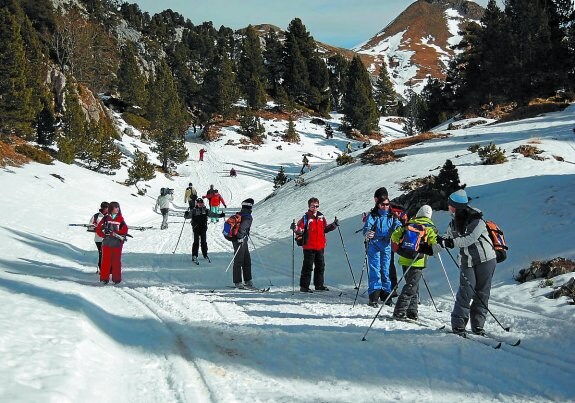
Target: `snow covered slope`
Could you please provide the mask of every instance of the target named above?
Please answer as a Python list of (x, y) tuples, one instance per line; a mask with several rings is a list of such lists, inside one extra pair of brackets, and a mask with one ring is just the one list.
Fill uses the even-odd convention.
[[(134, 189), (121, 185), (125, 172), (109, 177), (59, 163), (49, 166), (35, 164), (0, 170), (2, 217), (0, 242), (0, 401), (117, 402), (350, 402), (386, 401), (473, 402), (575, 401), (575, 361), (572, 357), (575, 308), (565, 299), (549, 300), (543, 296), (551, 289), (538, 287), (538, 282), (516, 285), (512, 275), (532, 261), (559, 256), (574, 258), (575, 174), (575, 105), (564, 111), (526, 120), (452, 131), (450, 136), (408, 148), (400, 161), (380, 166), (353, 164), (339, 167), (335, 165), (336, 147), (343, 149), (348, 141), (338, 132), (333, 140), (325, 140), (322, 127), (301, 119), (296, 125), (303, 144), (290, 146), (270, 136), (259, 150), (244, 150), (224, 144), (238, 135), (231, 130), (219, 141), (206, 145), (190, 134), (188, 138), (191, 160), (179, 166), (179, 177), (159, 177), (150, 182), (148, 196), (134, 196)], [(297, 286), (302, 257), (300, 248), (293, 248), (289, 224), (305, 211), (307, 198), (317, 196), (329, 222), (337, 215), (355, 280), (359, 281), (364, 257), (362, 238), (354, 232), (361, 227), (361, 213), (371, 208), (373, 190), (385, 185), (393, 196), (399, 194), (399, 182), (436, 173), (448, 157), (456, 164), (474, 204), (504, 228), (510, 248), (508, 260), (496, 268), (490, 307), (501, 323), (513, 329), (509, 336), (489, 317), (486, 329), (510, 340), (521, 338), (521, 346), (498, 349), (433, 330), (448, 321), (453, 298), (439, 262), (432, 258), (424, 275), (440, 311), (436, 312), (423, 287), (420, 315), (432, 328), (407, 323), (376, 320), (365, 342), (361, 340), (376, 311), (366, 305), (365, 276), (354, 308), (354, 284), (338, 232), (328, 233), (326, 283), (332, 291), (312, 294), (291, 293), (293, 280)], [(132, 231), (123, 253), (123, 282), (117, 286), (100, 286), (95, 269), (97, 257), (92, 234), (67, 224), (87, 222), (102, 200), (119, 200), (128, 225), (160, 225), (160, 216), (151, 211), (160, 187), (175, 188), (175, 206), (183, 206), (183, 192), (190, 180), (203, 192), (212, 183), (221, 191), (229, 207), (237, 207), (246, 196), (256, 199), (251, 241), (254, 281), (259, 287), (272, 287), (266, 294), (231, 289), (231, 273), (224, 270), (232, 257), (230, 244), (221, 237), (222, 222), (208, 226), (211, 263), (191, 264), (191, 226), (174, 216), (167, 230)], [(298, 173), (303, 152), (311, 153), (312, 171), (304, 175), (304, 187), (289, 182), (271, 197), (272, 179), (282, 164), (290, 176)], [(469, 145), (491, 142), (506, 150), (510, 162), (496, 166), (481, 166), (478, 156), (467, 151)], [(537, 161), (510, 152), (518, 145), (535, 142), (547, 160)], [(448, 254), (442, 256), (451, 284), (458, 285), (458, 272)], [(449, 218), (445, 212), (433, 213), (440, 231), (445, 229)], [(285, 131), (285, 122), (266, 122), (266, 131)], [(200, 147), (208, 149), (204, 163), (196, 160)], [(239, 172), (235, 180), (226, 174), (233, 165)], [(572, 276), (565, 275), (553, 280), (559, 286)], [(123, 137), (127, 149), (139, 139)]]

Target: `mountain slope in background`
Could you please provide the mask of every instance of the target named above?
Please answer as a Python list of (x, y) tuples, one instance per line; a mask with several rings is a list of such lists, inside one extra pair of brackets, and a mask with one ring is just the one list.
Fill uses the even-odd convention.
[(374, 56), (374, 63), (367, 68), (376, 75), (381, 64), (385, 62), (389, 73), (398, 93), (404, 94), (408, 88), (410, 80), (414, 91), (420, 92), (425, 84), (427, 75), (436, 78), (443, 78), (449, 61), (454, 53), (450, 47), (460, 42), (461, 38), (458, 33), (467, 22), (480, 20), (485, 10), (475, 2), (458, 0), (420, 0), (413, 3), (387, 26), (373, 37), (352, 49), (360, 54)]

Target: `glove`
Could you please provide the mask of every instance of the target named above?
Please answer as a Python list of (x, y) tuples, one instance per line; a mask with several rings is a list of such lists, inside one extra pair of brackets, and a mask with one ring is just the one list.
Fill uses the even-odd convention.
[(290, 230), (295, 231), (296, 227), (296, 226), (295, 222), (292, 222), (290, 226)]
[(237, 241), (238, 244), (242, 244), (244, 240), (244, 238), (238, 238)]
[(188, 209), (184, 214), (184, 218), (187, 219), (190, 217), (190, 212)]
[(337, 227), (339, 226), (339, 220), (336, 218), (335, 217), (333, 224)]
[(366, 239), (370, 240), (370, 239), (374, 238), (375, 234), (375, 232), (370, 230), (366, 234)]
[(453, 239), (449, 238), (438, 237), (438, 242), (441, 246), (443, 248), (450, 248), (450, 249), (454, 248), (454, 243)]
[(437, 256), (442, 249), (441, 245), (438, 243), (434, 243), (436, 244), (431, 245), (434, 257), (435, 256)]
[(220, 213), (219, 216), (220, 218), (224, 218), (225, 217), (225, 213), (221, 212), (223, 213)]
[(227, 205), (224, 204), (224, 208), (227, 208)]
[(419, 246), (418, 252), (431, 256), (433, 255), (433, 250), (431, 246), (426, 243), (421, 243)]
[(105, 235), (111, 235), (112, 233), (112, 231), (110, 229), (106, 228), (107, 229), (103, 229), (105, 230), (103, 231)]

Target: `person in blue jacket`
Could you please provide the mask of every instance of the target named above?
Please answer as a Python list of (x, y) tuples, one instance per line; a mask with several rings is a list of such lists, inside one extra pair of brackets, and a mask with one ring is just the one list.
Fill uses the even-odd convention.
[[(395, 229), (402, 225), (390, 208), (390, 203), (387, 190), (383, 187), (376, 190), (374, 196), (375, 206), (368, 215), (363, 227), (363, 233), (368, 243), (367, 253), (368, 263), (368, 280), (369, 306), (378, 307), (378, 303), (379, 299), (385, 302), (391, 291), (391, 283), (389, 275), (389, 268), (391, 260), (391, 235)], [(387, 303), (391, 305), (391, 297)]]

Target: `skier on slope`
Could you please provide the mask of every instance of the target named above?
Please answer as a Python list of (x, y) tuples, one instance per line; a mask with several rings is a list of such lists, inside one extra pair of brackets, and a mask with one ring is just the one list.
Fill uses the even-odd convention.
[(98, 224), (105, 215), (108, 214), (108, 209), (109, 203), (105, 201), (100, 204), (100, 208), (97, 213), (96, 213), (90, 218), (89, 223), (90, 226), (88, 230), (95, 233), (94, 236), (94, 240), (97, 247), (98, 253), (98, 261), (97, 272), (100, 272), (102, 256), (102, 244), (103, 238), (98, 235), (95, 230)]
[(389, 275), (389, 269), (391, 258), (391, 235), (401, 224), (397, 218), (390, 210), (390, 202), (386, 188), (380, 187), (374, 194), (375, 205), (368, 215), (363, 228), (363, 234), (368, 243), (367, 254), (369, 266), (368, 275), (368, 281), (369, 305), (373, 307), (378, 307), (378, 300), (384, 301), (388, 300), (387, 304), (391, 305), (391, 298), (387, 298), (391, 291), (391, 283)]
[[(185, 218), (190, 218), (193, 232), (192, 259), (193, 262), (198, 263), (198, 251), (200, 244), (202, 253), (204, 259), (209, 259), (208, 254), (207, 238), (206, 237), (208, 217), (212, 217), (213, 213), (205, 207), (204, 202), (202, 198), (197, 198), (196, 200), (195, 207), (185, 212)], [(222, 218), (226, 215), (221, 213), (216, 216)]]
[(219, 222), (220, 207), (219, 209), (220, 204), (223, 204), (224, 207), (227, 208), (227, 206), (223, 198), (217, 189), (214, 189), (213, 193), (210, 194), (209, 191), (203, 198), (209, 199), (210, 211), (214, 214), (210, 216), (212, 223)]
[[(239, 213), (241, 217), (240, 226), (236, 238), (232, 242), (234, 251), (233, 270), (233, 281), (236, 288), (253, 288), (251, 265), (251, 258), (248, 245), (248, 240), (253, 219), (252, 216), (252, 210), (254, 203), (254, 199), (249, 198), (242, 201), (242, 207)], [(243, 278), (243, 285), (242, 282), (242, 276)]]
[(336, 217), (333, 223), (328, 225), (325, 217), (319, 210), (319, 198), (312, 197), (308, 201), (308, 210), (302, 218), (298, 221), (297, 226), (292, 223), (291, 229), (295, 232), (296, 236), (303, 236), (303, 255), (304, 255), (300, 277), (300, 292), (304, 292), (309, 293), (313, 292), (310, 288), (312, 270), (314, 273), (313, 280), (316, 291), (328, 291), (329, 289), (324, 284), (325, 261), (324, 256), (324, 252), (326, 244), (326, 238), (325, 234), (334, 230), (339, 226), (339, 222)]
[(185, 198), (184, 203), (188, 203), (190, 209), (194, 208), (194, 205), (197, 198), (197, 192), (192, 183), (190, 182), (185, 192)]
[(173, 200), (173, 190), (168, 188), (161, 188), (159, 197), (158, 196), (154, 210), (157, 211), (159, 207), (163, 218), (160, 230), (168, 229), (168, 219), (170, 204)]
[(112, 281), (116, 284), (120, 283), (122, 279), (121, 270), (121, 256), (123, 244), (125, 241), (125, 237), (128, 233), (128, 227), (121, 213), (119, 202), (110, 202), (108, 208), (109, 212), (100, 221), (96, 228), (96, 233), (103, 239), (102, 244), (102, 260), (100, 274), (100, 281), (104, 284), (108, 284), (111, 271)]
[(199, 161), (204, 161), (204, 155), (207, 151), (207, 150), (203, 148), (199, 150)]
[[(412, 259), (402, 256), (399, 257), (399, 263), (402, 267), (405, 278), (405, 284), (397, 300), (393, 314), (394, 318), (401, 319), (408, 318), (414, 320), (418, 320), (418, 298), (419, 282), (423, 274), (423, 270), (426, 266), (428, 255), (433, 255), (432, 245), (437, 244), (437, 229), (431, 219), (432, 213), (432, 208), (428, 205), (423, 205), (416, 214), (415, 218), (409, 220), (409, 224), (414, 224), (424, 226), (425, 230), (425, 236), (421, 239), (425, 243), (420, 243), (418, 251), (422, 254), (418, 259)], [(402, 238), (407, 230), (407, 226), (400, 226), (391, 234), (392, 248), (398, 248)]]
[(469, 200), (465, 190), (461, 189), (449, 195), (448, 201), (449, 211), (452, 217), (445, 236), (438, 238), (438, 243), (444, 248), (459, 248), (460, 283), (455, 302), (451, 315), (451, 324), (453, 332), (457, 334), (463, 334), (469, 320), (472, 332), (480, 335), (484, 334), (484, 325), (488, 308), (492, 279), (496, 266), (496, 254), (489, 240), (489, 235), (481, 211), (468, 205)]

